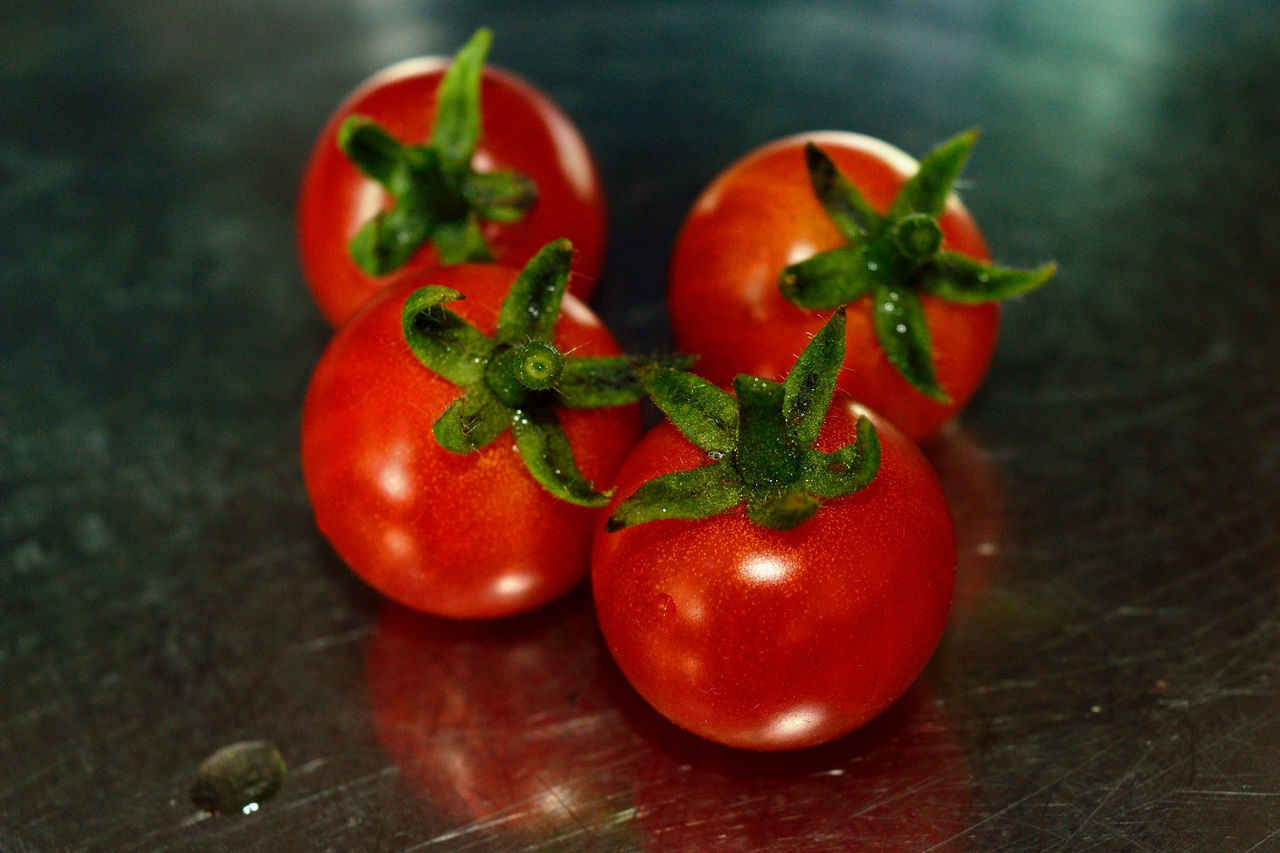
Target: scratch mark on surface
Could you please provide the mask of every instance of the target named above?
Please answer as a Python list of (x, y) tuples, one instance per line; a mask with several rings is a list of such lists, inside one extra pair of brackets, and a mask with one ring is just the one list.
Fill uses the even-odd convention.
[(371, 625), (363, 625), (352, 629), (327, 636), (317, 638), (303, 642), (297, 648), (306, 653), (313, 653), (325, 651), (338, 646), (361, 641), (371, 633), (372, 629)]
[(1241, 853), (1251, 853), (1256, 850), (1264, 849), (1264, 845), (1268, 845), (1272, 841), (1278, 837), (1280, 837), (1280, 829), (1271, 831), (1268, 835), (1261, 839), (1254, 845), (1246, 849)]

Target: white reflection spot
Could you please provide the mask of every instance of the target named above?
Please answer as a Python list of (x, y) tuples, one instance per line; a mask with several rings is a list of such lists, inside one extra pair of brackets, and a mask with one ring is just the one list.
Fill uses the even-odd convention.
[(524, 573), (513, 573), (504, 575), (494, 582), (494, 591), (500, 598), (517, 598), (528, 592), (536, 584), (536, 579), (532, 574)]
[(802, 738), (822, 723), (823, 715), (821, 708), (811, 706), (807, 707), (803, 706), (779, 715), (766, 728), (766, 735), (770, 740), (780, 743), (784, 743)]
[(397, 559), (405, 559), (412, 555), (415, 546), (412, 537), (399, 527), (388, 527), (383, 534), (383, 544), (388, 554)]
[(554, 786), (541, 793), (539, 806), (542, 813), (550, 815), (561, 814), (575, 814), (577, 810), (577, 804), (571, 790), (564, 786)]
[(381, 184), (368, 179), (360, 184), (354, 204), (357, 214), (353, 221), (364, 223), (370, 219), (382, 210), (385, 204), (386, 194)]
[(378, 484), (385, 495), (392, 500), (402, 501), (408, 498), (411, 486), (408, 472), (399, 459), (392, 459), (385, 464), (378, 473)]
[(594, 168), (589, 154), (572, 126), (566, 122), (556, 121), (551, 124), (552, 133), (560, 150), (560, 166), (572, 186), (579, 195), (585, 196), (589, 194), (594, 183)]
[(817, 252), (817, 248), (810, 243), (803, 241), (796, 241), (791, 247), (786, 259), (786, 264), (791, 265), (806, 260), (811, 257)]
[(774, 557), (764, 556), (758, 556), (744, 563), (741, 569), (742, 574), (749, 580), (760, 583), (775, 583), (785, 579), (788, 571), (788, 566), (785, 562)]

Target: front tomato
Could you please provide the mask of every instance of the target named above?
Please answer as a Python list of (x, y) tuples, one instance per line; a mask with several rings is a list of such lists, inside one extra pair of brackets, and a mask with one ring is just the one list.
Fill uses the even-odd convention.
[[(646, 379), (651, 395), (670, 417), (647, 434), (620, 471), (609, 527), (595, 535), (592, 584), (602, 632), (624, 675), (645, 699), (675, 724), (715, 742), (759, 751), (808, 747), (842, 736), (881, 713), (913, 683), (940, 640), (954, 586), (956, 554), (949, 511), (941, 486), (918, 448), (899, 431), (842, 395), (831, 396), (844, 340), (840, 311), (806, 349), (784, 385), (739, 376), (733, 397), (689, 377), (671, 383), (655, 372)], [(831, 361), (820, 370), (804, 369), (808, 355), (825, 348)]]
[[(623, 673), (642, 696), (667, 718), (683, 728), (726, 745), (761, 750), (793, 749), (826, 742), (853, 730), (885, 710), (914, 681), (940, 640), (954, 585), (955, 553), (948, 507), (934, 475), (916, 447), (883, 420), (875, 420), (882, 451), (880, 468), (871, 484), (853, 495), (825, 504), (809, 521), (789, 531), (772, 530), (751, 522), (741, 510), (701, 520), (660, 520), (595, 537), (592, 583), (602, 632)], [(655, 476), (704, 464), (706, 455), (664, 422), (643, 438), (617, 478), (618, 496), (625, 496)], [(851, 441), (860, 409), (846, 400), (832, 407), (819, 447)]]
[[(559, 408), (542, 418), (563, 428), (543, 434), (522, 425), (518, 442), (500, 406), (472, 389), (461, 395), (456, 384), (427, 368), (406, 341), (401, 312), (412, 294), (435, 288), (465, 292), (452, 315), (435, 306), (436, 315), (453, 319), (450, 334), (474, 327), (472, 337), (495, 330), (518, 271), (492, 265), (461, 265), (408, 276), (363, 309), (333, 337), (314, 372), (304, 405), (302, 431), (302, 470), (318, 526), (350, 568), (381, 593), (415, 609), (452, 618), (497, 617), (536, 607), (566, 592), (587, 575), (591, 531), (600, 519), (588, 484), (607, 484), (642, 430), (640, 408), (633, 403), (597, 408)], [(554, 323), (554, 346), (576, 357), (614, 356), (619, 352), (610, 334), (580, 302), (565, 294), (562, 312)], [(543, 478), (572, 473), (568, 501), (531, 475), (528, 447), (555, 465)], [(485, 432), (484, 446), (444, 449), (442, 423), (469, 438)], [(497, 423), (487, 424), (461, 406), (464, 400), (489, 400), (487, 412), (498, 412)]]
[[(949, 188), (974, 138), (965, 134), (937, 150), (946, 157), (910, 202), (901, 202), (903, 188), (925, 171), (913, 158), (885, 142), (858, 134), (831, 131), (795, 135), (760, 147), (724, 171), (700, 194), (681, 229), (672, 258), (669, 303), (675, 337), (681, 348), (702, 355), (696, 370), (721, 385), (740, 372), (770, 378), (780, 377), (837, 304), (848, 304), (846, 371), (840, 375), (839, 388), (885, 416), (915, 441), (929, 437), (966, 405), (980, 385), (993, 356), (998, 328), (998, 298), (1036, 286), (1051, 274), (1050, 266), (1011, 279), (1013, 271), (965, 269), (974, 285), (964, 294), (919, 285), (925, 259), (918, 244), (899, 252), (896, 220), (910, 216), (929, 255), (989, 262), (988, 250), (971, 216)], [(825, 253), (853, 269), (835, 263), (811, 269), (812, 293), (787, 292), (781, 285), (785, 273)]]
[[(603, 262), (606, 224), (605, 202), (598, 172), (579, 130), (557, 105), (528, 83), (507, 71), (482, 65), (489, 34), (482, 30), (457, 57), (473, 76), (470, 94), (462, 78), (454, 90), (441, 86), (455, 62), (443, 57), (416, 58), (386, 68), (357, 87), (336, 109), (319, 136), (306, 167), (298, 207), (298, 233), (303, 272), (316, 302), (329, 323), (337, 327), (387, 284), (386, 272), (426, 268), (463, 259), (520, 267), (550, 240), (566, 236), (577, 250), (572, 291), (584, 300), (594, 288)], [(479, 176), (517, 175), (526, 197), (508, 209), (474, 210), (494, 187), (448, 187), (453, 175), (470, 166)], [(357, 262), (352, 243), (381, 214), (387, 242), (409, 242), (415, 250), (406, 258)], [(441, 141), (463, 162), (445, 171), (447, 181), (430, 172), (414, 174), (423, 147)], [(406, 185), (417, 185), (426, 193), (443, 191), (444, 198), (426, 219), (444, 221), (439, 235), (423, 235), (436, 222), (418, 223), (399, 212), (420, 213), (425, 204), (418, 198), (396, 199)], [(449, 115), (473, 112), (440, 140), (440, 101), (455, 90)], [(386, 134), (373, 135), (367, 123), (359, 128), (368, 138), (351, 133), (352, 120), (370, 120)], [(340, 141), (370, 162), (363, 173), (340, 145)]]

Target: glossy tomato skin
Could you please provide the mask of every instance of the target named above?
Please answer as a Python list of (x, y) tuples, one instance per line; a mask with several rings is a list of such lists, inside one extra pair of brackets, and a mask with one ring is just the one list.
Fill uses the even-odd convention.
[[(756, 751), (805, 748), (838, 738), (874, 718), (909, 688), (938, 644), (947, 618), (955, 579), (955, 548), (948, 506), (936, 477), (915, 445), (876, 415), (882, 451), (880, 470), (870, 485), (852, 495), (825, 503), (810, 520), (789, 531), (774, 531), (749, 522), (741, 509), (703, 520), (660, 520), (596, 536), (593, 551), (593, 590), (603, 635), (625, 677), (652, 706), (675, 724), (715, 742)], [(705, 464), (704, 454), (664, 421), (646, 435), (617, 475), (618, 496), (629, 496), (641, 483), (663, 473)], [(859, 406), (837, 395), (817, 447), (828, 451), (853, 440)]]
[[(485, 333), (492, 335), (499, 307), (518, 271), (492, 265), (463, 265), (407, 275), (359, 312), (334, 336), (314, 371), (304, 405), (302, 428), (302, 469), (318, 527), (350, 568), (370, 585), (391, 599), (423, 612), (458, 619), (499, 617), (534, 608), (563, 594), (584, 579), (588, 571), (591, 531), (602, 519), (600, 512), (557, 499), (531, 478), (507, 431), (478, 451), (459, 455), (437, 445), (431, 426), (461, 390), (422, 365), (410, 351), (401, 333), (401, 307), (412, 290), (429, 283), (465, 292), (466, 298), (448, 306)], [(638, 404), (593, 410), (557, 410), (581, 471), (599, 488), (607, 487), (622, 460), (643, 432)], [(581, 302), (566, 294), (555, 336), (557, 345), (578, 355), (617, 355), (619, 350), (610, 334)]]
[[(537, 203), (520, 221), (508, 224), (484, 223), (484, 233), (497, 263), (519, 268), (551, 240), (567, 237), (575, 247), (574, 272), (569, 287), (579, 298), (587, 298), (596, 285), (604, 255), (606, 208), (599, 174), (581, 133), (559, 107), (528, 83), (504, 70), (485, 66), (481, 87), (482, 133), (473, 164), (481, 172), (515, 169), (533, 178), (539, 192)], [(389, 201), (381, 187), (356, 169), (336, 144), (338, 129), (353, 114), (371, 117), (403, 144), (422, 144), (429, 138), (433, 123), (439, 83), (451, 59), (428, 57), (402, 61), (366, 80), (343, 101), (322, 130), (306, 166), (298, 207), (298, 235), (303, 271), (314, 299), (330, 325), (338, 326), (388, 283), (388, 278), (368, 275), (355, 264), (348, 249), (349, 241), (359, 228)], [(434, 248), (428, 243), (406, 265), (402, 272), (439, 265)]]
[[(719, 384), (728, 384), (738, 372), (780, 380), (830, 313), (801, 308), (786, 300), (777, 286), (781, 269), (845, 242), (815, 197), (807, 171), (804, 152), (806, 141), (817, 143), (876, 208), (884, 212), (899, 187), (915, 172), (916, 162), (903, 152), (879, 140), (858, 134), (831, 131), (794, 135), (763, 146), (728, 168), (705, 189), (693, 206), (678, 236), (670, 272), (669, 305), (676, 340), (682, 349), (702, 356), (694, 369)], [(846, 359), (837, 387), (882, 414), (917, 442), (930, 437), (967, 404), (981, 383), (994, 353), (999, 319), (999, 304), (959, 305), (922, 294), (939, 381), (953, 399), (949, 404), (936, 403), (912, 387), (888, 361), (875, 338), (867, 296), (852, 304), (848, 313)], [(973, 219), (954, 195), (939, 220), (944, 236), (943, 247), (987, 262), (990, 256)]]

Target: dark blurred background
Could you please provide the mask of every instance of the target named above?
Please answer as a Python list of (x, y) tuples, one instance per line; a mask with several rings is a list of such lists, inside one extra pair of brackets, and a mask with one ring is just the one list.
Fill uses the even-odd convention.
[[(975, 0), (964, 2), (392, 2), (22, 2), (0, 10), (0, 605), (0, 851), (117, 850), (1261, 850), (1280, 844), (1280, 533), (1280, 399), (1274, 330), (1280, 315), (1280, 6), (1261, 0)], [(444, 625), (387, 608), (340, 565), (313, 528), (296, 457), (299, 412), (309, 373), (330, 334), (304, 288), (294, 252), (293, 207), (306, 154), (330, 110), (369, 73), (409, 55), (452, 52), (481, 24), (496, 32), (490, 60), (536, 83), (575, 119), (595, 154), (609, 194), (611, 244), (594, 306), (630, 349), (666, 346), (665, 266), (685, 209), (718, 171), (758, 144), (803, 129), (838, 128), (876, 135), (916, 155), (967, 126), (984, 130), (961, 189), (999, 262), (1025, 266), (1056, 258), (1062, 271), (1049, 287), (1009, 305), (988, 384), (955, 427), (926, 448), (953, 500), (961, 552), (956, 610), (942, 647), (916, 689), (880, 721), (840, 743), (799, 755), (763, 759), (714, 749), (669, 728), (628, 691), (598, 640), (585, 591), (541, 613), (493, 626)], [(187, 797), (196, 765), (218, 746), (254, 737), (274, 741), (291, 768), (282, 793), (249, 815), (208, 816)]]

